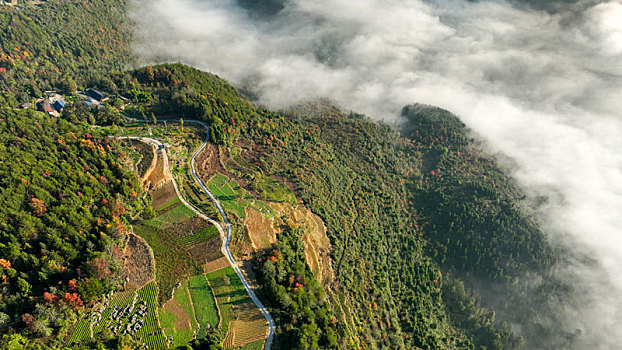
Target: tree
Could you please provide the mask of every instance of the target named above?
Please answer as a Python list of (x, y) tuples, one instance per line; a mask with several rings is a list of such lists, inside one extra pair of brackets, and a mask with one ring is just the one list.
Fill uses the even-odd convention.
[(83, 305), (83, 303), (81, 299), (79, 294), (75, 293), (70, 293), (66, 292), (64, 296), (64, 301), (75, 310)]
[(77, 84), (74, 78), (70, 76), (64, 75), (57, 84), (61, 93), (68, 94), (74, 94), (77, 90), (78, 89)]
[(25, 296), (29, 295), (32, 289), (32, 287), (26, 280), (21, 277), (18, 277), (17, 282), (17, 287), (23, 296)]
[(88, 271), (95, 277), (100, 280), (108, 277), (111, 275), (110, 266), (106, 258), (99, 257), (94, 259), (88, 263)]
[(0, 333), (5, 333), (8, 328), (11, 320), (9, 315), (5, 314), (7, 313), (0, 312)]

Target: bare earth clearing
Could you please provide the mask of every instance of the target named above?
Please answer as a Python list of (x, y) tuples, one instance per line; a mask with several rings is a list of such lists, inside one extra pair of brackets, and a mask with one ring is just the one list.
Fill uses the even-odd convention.
[(125, 259), (123, 270), (124, 279), (127, 281), (126, 288), (131, 290), (140, 288), (154, 278), (154, 263), (152, 253), (147, 243), (140, 237), (133, 234), (128, 234), (128, 240), (123, 255)]

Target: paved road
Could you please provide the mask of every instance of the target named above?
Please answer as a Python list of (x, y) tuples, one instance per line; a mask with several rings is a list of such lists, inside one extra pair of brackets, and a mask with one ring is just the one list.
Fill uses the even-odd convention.
[[(208, 189), (198, 175), (195, 168), (195, 160), (197, 156), (207, 145), (209, 138), (209, 127), (206, 123), (196, 120), (188, 120), (184, 119), (184, 123), (196, 123), (202, 125), (206, 130), (206, 137), (203, 143), (194, 153), (190, 161), (190, 167), (192, 175), (201, 188), (213, 201), (221, 215), (225, 224), (226, 233), (220, 224), (202, 213), (184, 199), (171, 172), (166, 151), (162, 148), (165, 171), (170, 173), (177, 195), (183, 203), (199, 216), (207, 220), (216, 226), (220, 233), (222, 240), (221, 251), (225, 256), (242, 282), (247, 292), (257, 307), (262, 313), (268, 323), (269, 330), (264, 347), (265, 350), (270, 350), (276, 328), (274, 320), (267, 309), (256, 295), (234, 258), (230, 250), (230, 244), (232, 236), (232, 226), (222, 206), (218, 200)], [(157, 140), (152, 138), (127, 136), (118, 138), (135, 139), (158, 145), (163, 145)], [(178, 120), (159, 120), (159, 122), (177, 122)]]

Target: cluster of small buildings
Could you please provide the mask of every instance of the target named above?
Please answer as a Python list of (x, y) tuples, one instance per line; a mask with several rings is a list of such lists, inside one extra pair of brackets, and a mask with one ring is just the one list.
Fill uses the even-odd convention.
[[(37, 100), (36, 105), (37, 110), (44, 112), (54, 117), (58, 117), (60, 113), (66, 104), (62, 96), (54, 91), (47, 91), (48, 97)], [(106, 102), (109, 98), (103, 93), (93, 88), (89, 88), (82, 92), (78, 92), (78, 95), (83, 98), (85, 103), (90, 107), (97, 106), (102, 102)], [(24, 109), (32, 107), (32, 103), (26, 103), (22, 105)]]
[[(50, 115), (51, 116), (58, 117), (60, 113), (66, 104), (62, 96), (53, 91), (48, 92), (48, 97), (41, 99), (36, 102), (37, 109)], [(31, 103), (29, 103), (22, 105), (23, 108), (27, 108), (31, 107)]]

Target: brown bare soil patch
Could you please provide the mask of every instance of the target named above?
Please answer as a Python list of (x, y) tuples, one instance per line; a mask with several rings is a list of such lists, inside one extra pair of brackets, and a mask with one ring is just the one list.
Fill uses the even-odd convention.
[(172, 182), (167, 182), (166, 184), (151, 192), (152, 196), (152, 204), (155, 210), (159, 210), (169, 203), (177, 198), (176, 192)]
[(209, 240), (199, 243), (187, 248), (188, 253), (196, 260), (198, 264), (203, 265), (210, 261), (212, 261), (221, 258), (223, 256), (220, 250), (221, 240), (219, 236), (215, 236)]
[(270, 203), (270, 207), (279, 212), (281, 217), (289, 224), (303, 226), (305, 229), (305, 233), (302, 238), (305, 244), (305, 255), (307, 263), (314, 273), (318, 281), (325, 285), (329, 284), (334, 280), (334, 275), (331, 256), (332, 246), (326, 234), (326, 228), (321, 218), (316, 215), (307, 208), (303, 206), (298, 206), (294, 207), (289, 204), (279, 203)]
[[(175, 238), (180, 238), (186, 236), (191, 235), (200, 231), (206, 228), (212, 224), (199, 217), (193, 217), (182, 221), (174, 223), (170, 226), (166, 227), (168, 232)], [(180, 203), (179, 205), (184, 205)]]
[(198, 169), (199, 174), (205, 179), (207, 179), (216, 172), (221, 172), (225, 170), (221, 164), (219, 158), (219, 151), (218, 146), (212, 144), (208, 144), (203, 151), (198, 155), (195, 163)]
[(242, 346), (255, 341), (265, 339), (268, 331), (267, 324), (259, 309), (255, 307), (255, 306), (251, 301), (242, 304), (233, 306), (237, 319), (231, 322), (225, 339), (225, 343), (230, 343), (232, 347)]
[(147, 243), (140, 237), (133, 234), (129, 234), (127, 243), (124, 252), (125, 263), (123, 269), (123, 276), (127, 283), (126, 288), (131, 289), (138, 288), (146, 284), (154, 278), (154, 263), (151, 251)]
[(244, 225), (247, 229), (251, 241), (251, 245), (254, 250), (261, 250), (269, 247), (277, 242), (276, 233), (279, 231), (274, 222), (274, 218), (269, 218), (252, 208), (245, 208), (246, 218), (244, 222)]
[[(192, 325), (190, 317), (178, 301), (174, 298), (172, 298), (163, 305), (163, 309), (170, 312), (174, 314), (176, 318), (174, 325), (176, 331), (179, 331), (183, 329), (192, 329)], [(181, 291), (177, 290), (174, 292), (177, 293)]]
[(163, 153), (161, 150), (157, 152), (156, 164), (152, 171), (148, 171), (146, 175), (143, 179), (143, 187), (150, 190), (155, 189), (161, 186), (166, 182), (171, 180), (170, 176), (165, 166)]
[(212, 260), (204, 264), (203, 267), (205, 273), (210, 273), (221, 269), (230, 266), (229, 262), (226, 257), (223, 256), (217, 259), (213, 260)]
[(156, 155), (155, 150), (152, 145), (136, 140), (129, 140), (132, 147), (135, 150), (141, 155), (141, 157), (135, 166), (138, 174), (141, 179), (146, 175), (147, 171), (156, 164), (153, 163)]

